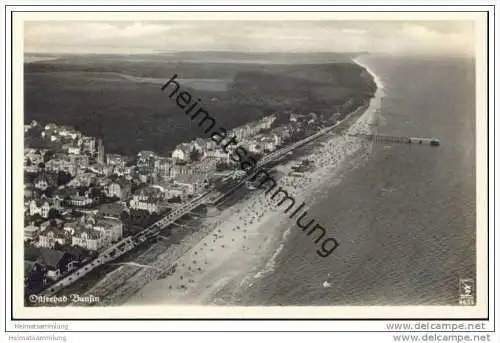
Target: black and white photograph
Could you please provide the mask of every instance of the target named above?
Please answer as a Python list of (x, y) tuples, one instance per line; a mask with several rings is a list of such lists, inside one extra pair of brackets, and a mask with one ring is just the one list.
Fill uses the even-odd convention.
[(487, 15), (479, 13), (380, 13), (316, 15), (312, 13), (117, 13), (53, 13), (19, 13), (13, 44), (13, 102), (13, 168), (12, 266), (14, 308), (39, 316), (77, 318), (139, 317), (178, 318), (196, 316), (190, 309), (200, 309), (202, 318), (335, 318), (410, 317), (420, 312), (426, 318), (486, 318), (488, 297), (487, 103), (486, 72)]

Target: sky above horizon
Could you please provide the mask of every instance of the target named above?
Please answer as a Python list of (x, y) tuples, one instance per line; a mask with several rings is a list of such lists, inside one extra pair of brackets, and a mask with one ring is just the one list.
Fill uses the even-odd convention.
[(475, 36), (474, 23), (465, 21), (366, 21), (270, 20), (262, 21), (198, 20), (156, 21), (26, 21), (24, 25), (24, 52), (29, 53), (141, 53), (164, 51), (182, 51), (223, 50), (253, 52), (351, 52), (366, 51), (372, 53), (381, 53), (413, 55), (429, 54), (434, 55), (464, 55), (473, 56), (475, 52)]

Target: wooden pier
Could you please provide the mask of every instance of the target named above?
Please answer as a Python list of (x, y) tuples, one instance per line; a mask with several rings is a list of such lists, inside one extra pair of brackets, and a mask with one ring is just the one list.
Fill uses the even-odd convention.
[(356, 135), (356, 136), (365, 138), (372, 141), (376, 143), (394, 143), (413, 144), (422, 145), (439, 146), (440, 144), (439, 139), (435, 138), (411, 137), (398, 136), (378, 135)]

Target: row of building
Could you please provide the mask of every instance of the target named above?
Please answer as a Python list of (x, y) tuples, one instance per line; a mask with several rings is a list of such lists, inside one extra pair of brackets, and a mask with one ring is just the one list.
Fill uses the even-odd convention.
[(46, 221), (39, 225), (32, 222), (24, 228), (24, 239), (31, 242), (33, 246), (53, 249), (59, 246), (71, 245), (72, 246), (78, 246), (91, 251), (98, 251), (121, 239), (123, 235), (123, 224), (119, 219), (100, 216), (96, 216), (88, 214), (72, 221), (65, 221), (61, 219), (51, 219)]
[[(173, 162), (183, 164), (192, 162), (193, 151), (202, 158), (207, 157), (212, 157), (218, 159), (229, 161), (229, 158), (212, 139), (208, 138), (204, 139), (198, 138), (190, 142), (179, 144), (172, 152), (171, 157)], [(231, 130), (227, 133), (227, 137), (236, 137), (240, 143), (242, 143), (251, 138), (252, 138), (262, 131), (269, 130), (276, 119), (276, 115), (271, 115), (265, 117), (258, 121), (246, 124)]]
[[(142, 151), (132, 158), (116, 154), (105, 154), (103, 140), (85, 136), (70, 127), (51, 124), (43, 125), (33, 122), (25, 126), (25, 136), (32, 136), (44, 142), (44, 147), (26, 147), (24, 151), (25, 181), (24, 195), (25, 203), (25, 225), (24, 229), (26, 285), (36, 287), (58, 279), (79, 266), (85, 258), (97, 253), (124, 236), (124, 226), (120, 219), (123, 212), (144, 211), (159, 215), (205, 190), (216, 174), (218, 165), (231, 162), (230, 156), (221, 149), (210, 139), (199, 139), (178, 145), (169, 158), (161, 156), (152, 151)], [(235, 136), (253, 152), (274, 151), (287, 136), (271, 127), (277, 116), (272, 115), (255, 122), (233, 129), (227, 136)]]

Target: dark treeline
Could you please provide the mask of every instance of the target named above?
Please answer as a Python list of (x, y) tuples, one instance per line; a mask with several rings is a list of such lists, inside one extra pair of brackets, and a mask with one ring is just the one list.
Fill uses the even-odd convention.
[(201, 63), (121, 61), (94, 58), (90, 60), (82, 59), (57, 60), (25, 64), (25, 121), (36, 120), (46, 123), (51, 122), (73, 126), (85, 134), (105, 138), (106, 151), (132, 155), (141, 150), (152, 150), (165, 155), (180, 142), (200, 136), (199, 128), (181, 112), (174, 102), (167, 101), (158, 84), (140, 83), (118, 78), (108, 73), (117, 73), (145, 77), (153, 77), (167, 80), (176, 72), (180, 78), (216, 78), (233, 80), (226, 91), (190, 89), (191, 94), (202, 99), (203, 106), (217, 120), (219, 125), (229, 129), (261, 118), (274, 112), (281, 113), (290, 110), (301, 113), (315, 112), (319, 113), (345, 112), (370, 98), (375, 90), (375, 85), (364, 69), (353, 63), (293, 65), (273, 65), (224, 63)]

